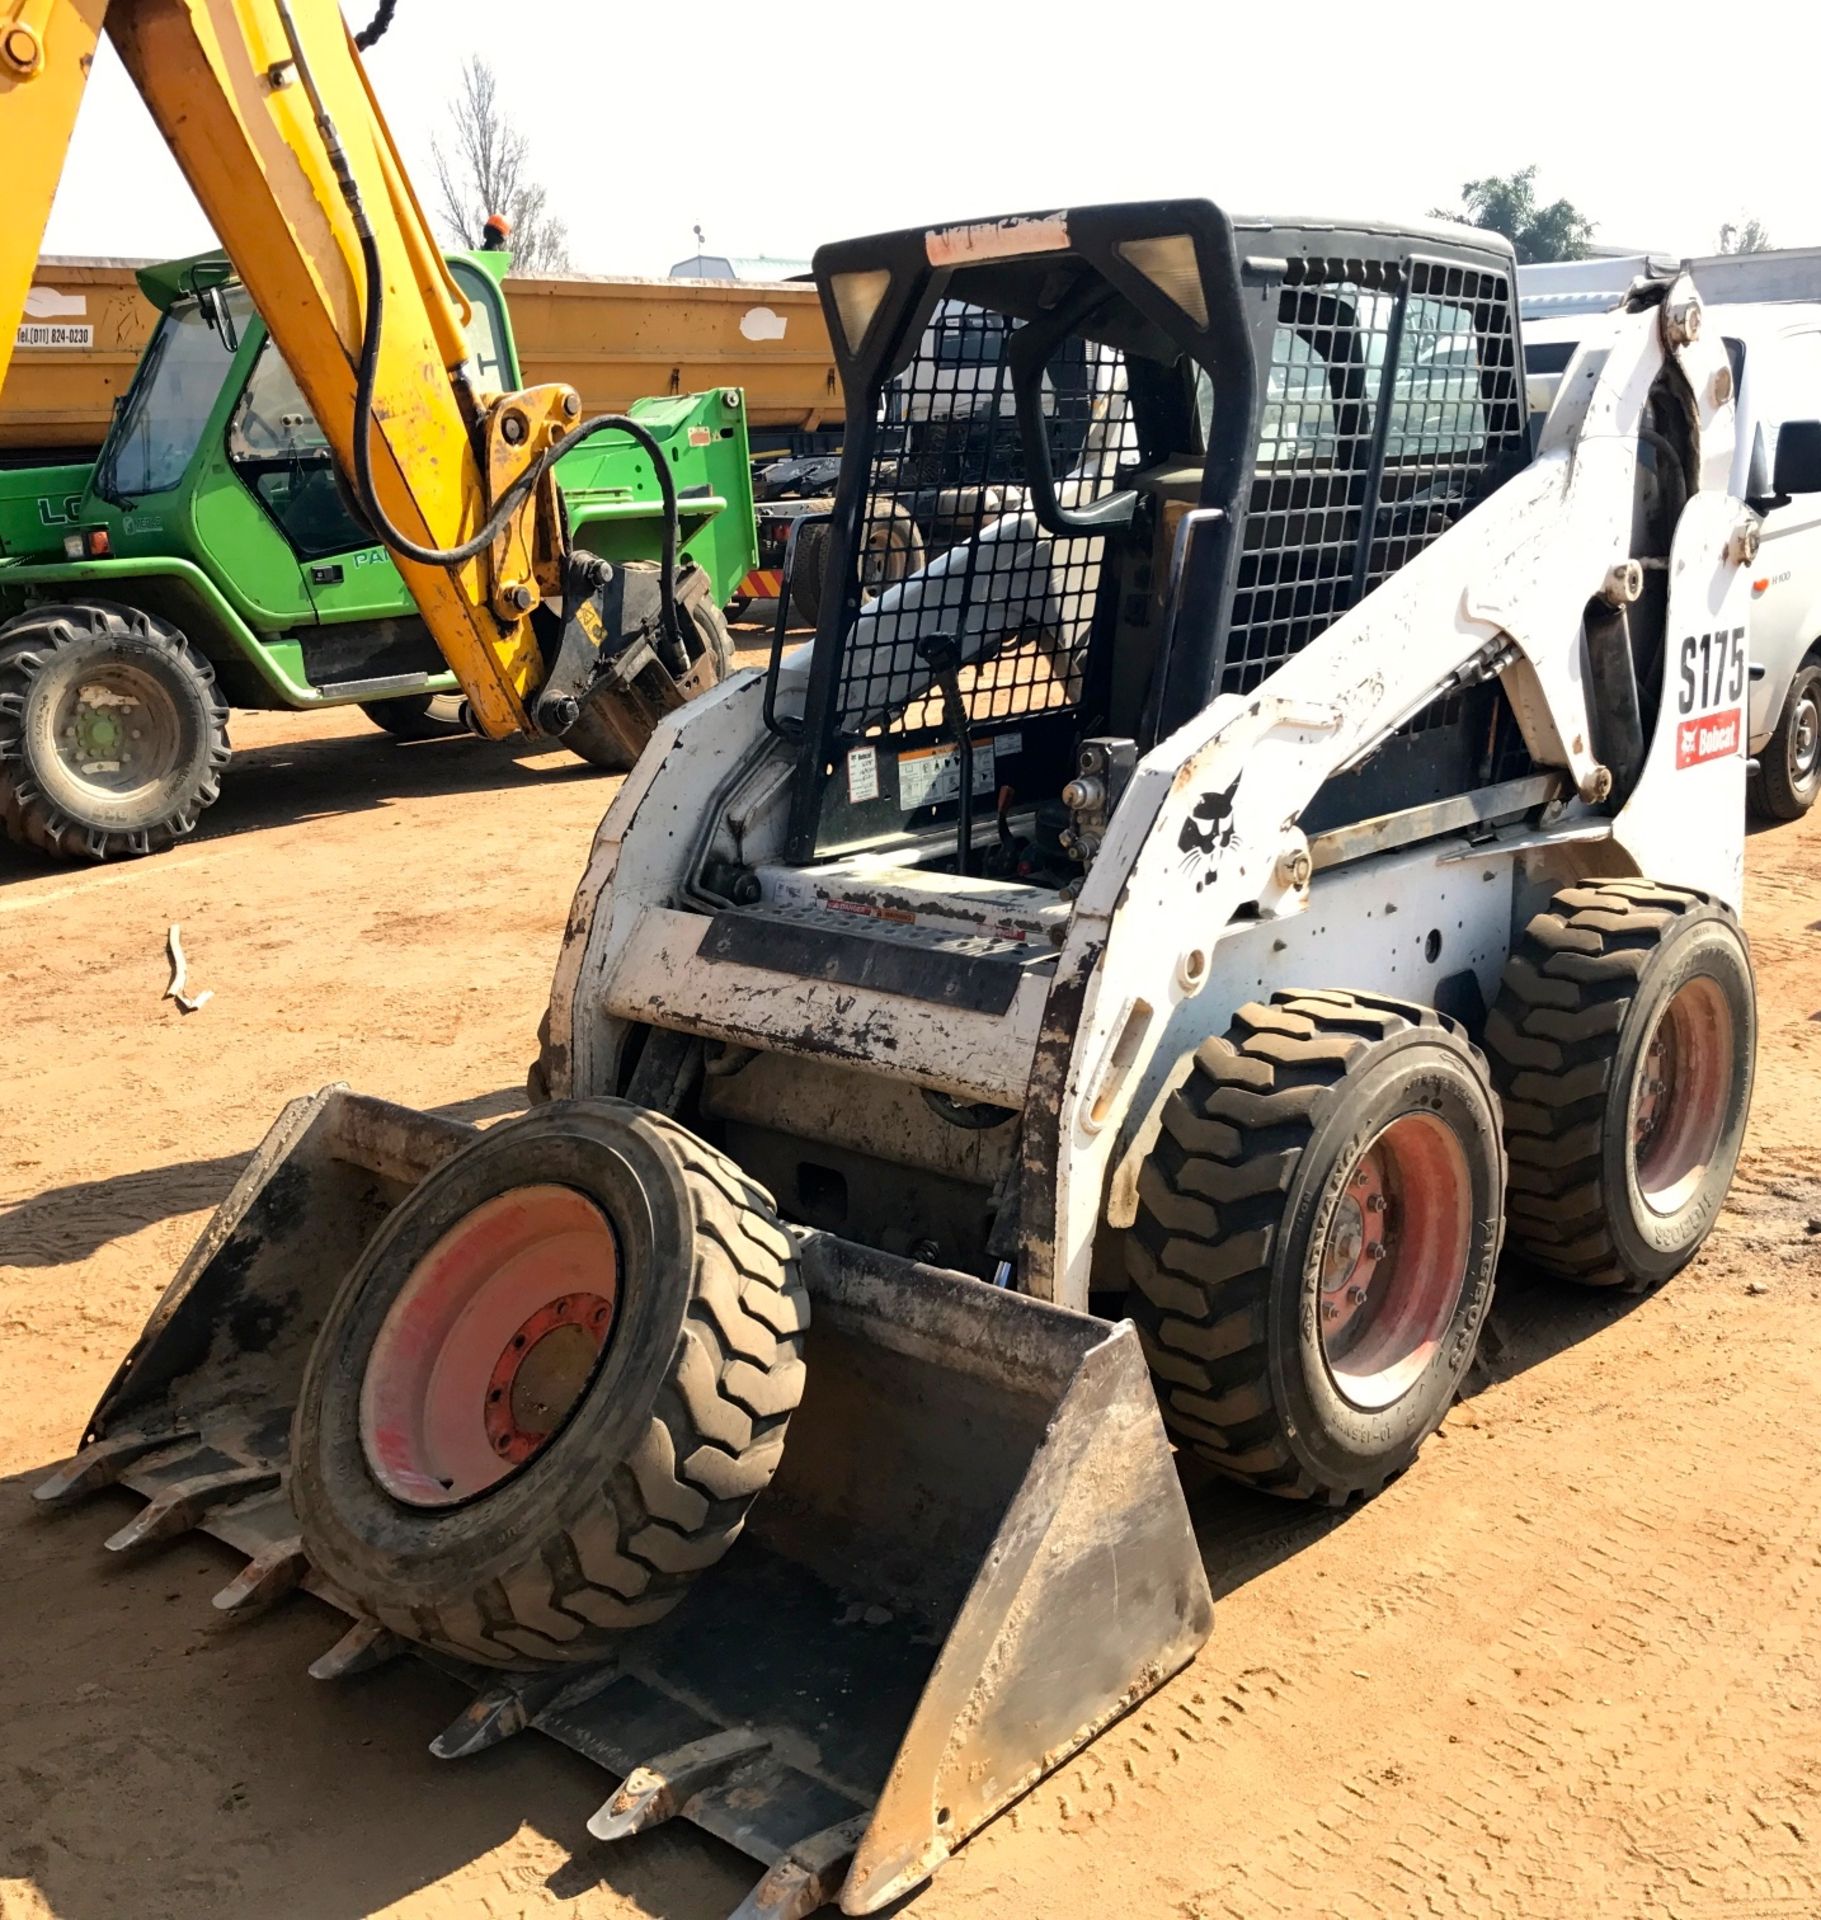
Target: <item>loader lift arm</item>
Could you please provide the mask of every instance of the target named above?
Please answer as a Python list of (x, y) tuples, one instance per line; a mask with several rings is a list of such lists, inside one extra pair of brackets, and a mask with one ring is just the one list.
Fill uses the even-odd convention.
[[(0, 377), (3, 381), (88, 72), (105, 29), (323, 427), (341, 471), (394, 555), (436, 644), (463, 685), (476, 726), (491, 738), (542, 729), (536, 701), (548, 673), (531, 615), (553, 597), (572, 607), (592, 578), (573, 575), (551, 467), (557, 453), (610, 424), (643, 435), (616, 415), (581, 424), (579, 396), (562, 384), (502, 395), (478, 387), (465, 330), (470, 310), (444, 262), (364, 73), (353, 36), (335, 0), (0, 0), (0, 146), (13, 176), (10, 233), (0, 247)], [(666, 507), (665, 614), (673, 641), (676, 505), (666, 463), (648, 446)]]

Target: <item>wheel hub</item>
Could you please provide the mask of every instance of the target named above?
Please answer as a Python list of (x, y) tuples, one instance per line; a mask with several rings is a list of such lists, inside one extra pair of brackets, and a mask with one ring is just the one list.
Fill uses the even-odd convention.
[(1813, 780), (1821, 763), (1821, 706), (1813, 696), (1805, 696), (1798, 702), (1791, 727), (1790, 770), (1796, 785), (1802, 786)]
[(84, 772), (126, 771), (136, 756), (136, 747), (143, 741), (145, 716), (139, 702), (100, 685), (84, 684), (77, 689), (74, 718), (65, 730), (65, 739), (74, 743), (76, 756)]
[(568, 1187), (541, 1185), (509, 1189), (467, 1212), (411, 1267), (372, 1342), (361, 1385), (360, 1430), (368, 1467), (384, 1491), (410, 1506), (448, 1506), (486, 1491), (534, 1461), (577, 1411), (599, 1372), (613, 1334), (618, 1304), (618, 1243), (610, 1222), (594, 1201)]
[(1417, 1381), (1445, 1336), (1465, 1285), (1471, 1229), (1471, 1187), (1465, 1151), (1453, 1130), (1434, 1114), (1417, 1111), (1393, 1120), (1363, 1149), (1346, 1173), (1320, 1253), (1317, 1293), (1320, 1349), (1336, 1388), (1355, 1405), (1372, 1411), (1392, 1405)]
[(58, 691), (50, 719), (51, 744), (61, 781), (69, 784), (68, 802), (113, 803), (157, 786), (182, 760), (182, 721), (169, 689), (135, 663), (118, 660), (93, 669)]
[(484, 1421), (494, 1451), (514, 1466), (530, 1458), (562, 1423), (594, 1373), (612, 1317), (612, 1302), (598, 1293), (581, 1292), (564, 1295), (533, 1313), (511, 1336), (496, 1361), (488, 1383)]
[(1371, 1299), (1373, 1283), (1391, 1252), (1384, 1160), (1375, 1146), (1362, 1156), (1335, 1211), (1323, 1257), (1321, 1285), (1324, 1342), (1338, 1340)]
[(1724, 1131), (1726, 1102), (1733, 1072), (1734, 1034), (1731, 1012), (1717, 982), (1703, 975), (1686, 980), (1663, 1007), (1639, 1060), (1632, 1091), (1630, 1139), (1633, 1174), (1644, 1203), (1661, 1216), (1673, 1215), (1688, 1203), (1704, 1179)]

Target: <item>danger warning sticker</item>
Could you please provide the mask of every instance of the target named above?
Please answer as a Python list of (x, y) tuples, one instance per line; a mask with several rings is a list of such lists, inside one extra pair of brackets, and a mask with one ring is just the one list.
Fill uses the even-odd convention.
[(1679, 769), (1738, 754), (1741, 749), (1742, 723), (1741, 709), (1736, 708), (1677, 723), (1676, 764)]

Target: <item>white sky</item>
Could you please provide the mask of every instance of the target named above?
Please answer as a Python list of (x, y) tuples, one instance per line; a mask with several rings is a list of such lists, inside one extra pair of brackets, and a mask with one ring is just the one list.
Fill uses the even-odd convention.
[[(1540, 196), (1566, 195), (1595, 220), (1600, 243), (1710, 252), (1721, 222), (1755, 212), (1780, 245), (1821, 245), (1821, 175), (1814, 163), (1821, 9), (1784, 0), (1701, 8), (1623, 0), (1527, 0), (1515, 7), (1458, 0), (1230, 7), (1213, 0), (920, 1), (907, 11), (854, 0), (696, 0), (692, 6), (542, 0), (400, 0), (396, 24), (367, 60), (396, 139), (428, 203), (430, 145), (466, 54), (488, 51), (505, 101), (532, 131), (534, 169), (568, 227), (577, 270), (654, 274), (695, 250), (690, 227), (700, 221), (712, 252), (808, 257), (818, 241), (892, 227), (1101, 200), (1191, 194), (1254, 213), (1418, 215), (1456, 202), (1462, 180), (1538, 163)], [(93, 75), (46, 239), (47, 253), (166, 256), (209, 245), (210, 232), (110, 50)], [(362, 25), (374, 0), (345, 0)]]

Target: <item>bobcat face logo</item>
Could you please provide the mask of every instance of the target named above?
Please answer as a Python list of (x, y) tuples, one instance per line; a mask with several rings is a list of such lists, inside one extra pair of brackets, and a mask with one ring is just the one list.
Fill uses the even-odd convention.
[(1198, 872), (1196, 891), (1202, 890), (1219, 876), (1218, 857), (1234, 840), (1233, 800), (1239, 781), (1237, 777), (1226, 789), (1204, 793), (1197, 802), (1191, 816), (1183, 823), (1178, 842), (1183, 871)]

